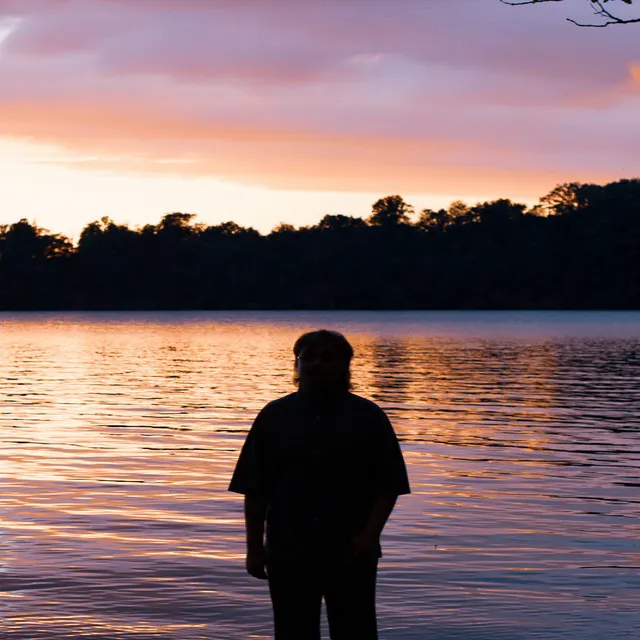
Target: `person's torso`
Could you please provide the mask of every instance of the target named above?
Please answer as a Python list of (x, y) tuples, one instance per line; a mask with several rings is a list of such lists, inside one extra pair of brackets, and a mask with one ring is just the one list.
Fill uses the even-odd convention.
[(303, 401), (297, 393), (284, 399), (270, 427), (268, 442), (268, 463), (271, 481), (268, 516), (268, 543), (272, 552), (291, 553), (312, 547), (343, 547), (362, 529), (370, 512), (374, 497), (374, 470), (371, 452), (371, 439), (367, 437), (367, 426), (371, 421), (371, 404), (350, 394), (337, 403), (325, 405)]

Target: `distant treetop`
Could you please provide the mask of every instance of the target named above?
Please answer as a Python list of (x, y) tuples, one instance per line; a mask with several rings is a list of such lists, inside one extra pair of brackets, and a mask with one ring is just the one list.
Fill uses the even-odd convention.
[(392, 195), (380, 199), (372, 205), (372, 213), (367, 222), (372, 226), (390, 227), (400, 224), (410, 224), (411, 221), (409, 216), (414, 213), (414, 209), (412, 205), (407, 204), (401, 196), (397, 195)]

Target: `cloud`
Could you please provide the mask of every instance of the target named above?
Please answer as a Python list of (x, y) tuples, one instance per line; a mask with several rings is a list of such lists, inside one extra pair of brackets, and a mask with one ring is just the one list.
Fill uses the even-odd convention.
[(562, 175), (592, 179), (625, 171), (640, 172), (636, 151), (640, 143), (635, 44), (638, 33), (628, 30), (581, 30), (566, 23), (556, 7), (510, 9), (498, 2), (480, 3), (475, 0), (440, 0), (424, 3), (407, 0), (317, 0), (306, 2), (287, 0), (139, 0), (0, 0), (0, 14), (14, 21), (0, 48), (0, 136), (43, 141), (93, 159), (80, 164), (93, 169), (117, 166), (130, 171), (175, 172), (220, 176), (280, 187), (372, 190), (382, 184), (451, 189), (456, 183), (467, 192), (502, 181), (536, 184)]

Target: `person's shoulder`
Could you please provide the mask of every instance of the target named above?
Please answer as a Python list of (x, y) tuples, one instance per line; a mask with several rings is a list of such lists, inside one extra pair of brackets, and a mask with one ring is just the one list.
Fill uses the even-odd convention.
[(277, 398), (267, 403), (261, 410), (259, 414), (261, 416), (268, 417), (277, 415), (284, 411), (286, 411), (295, 406), (296, 398), (295, 392), (287, 395)]
[(370, 415), (386, 415), (381, 407), (373, 401), (364, 397), (357, 395), (353, 393), (349, 393), (348, 398), (348, 403), (352, 408)]
[(294, 398), (295, 394), (289, 394), (289, 395), (274, 399), (263, 406), (256, 416), (254, 420), (252, 428), (254, 432), (267, 435), (272, 433), (284, 423), (290, 422), (290, 417), (292, 413), (292, 408), (294, 404)]

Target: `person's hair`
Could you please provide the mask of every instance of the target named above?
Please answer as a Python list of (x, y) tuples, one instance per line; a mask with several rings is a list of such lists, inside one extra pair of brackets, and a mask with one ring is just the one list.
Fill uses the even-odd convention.
[[(350, 363), (354, 354), (353, 348), (344, 335), (336, 331), (323, 329), (306, 333), (300, 336), (296, 341), (293, 347), (294, 354), (297, 361), (301, 352), (308, 347), (317, 346), (328, 346), (336, 351), (343, 361), (344, 365), (343, 373), (340, 381), (343, 389), (348, 392), (352, 387), (351, 380)], [(294, 383), (298, 388), (300, 383), (297, 368), (294, 363)]]

